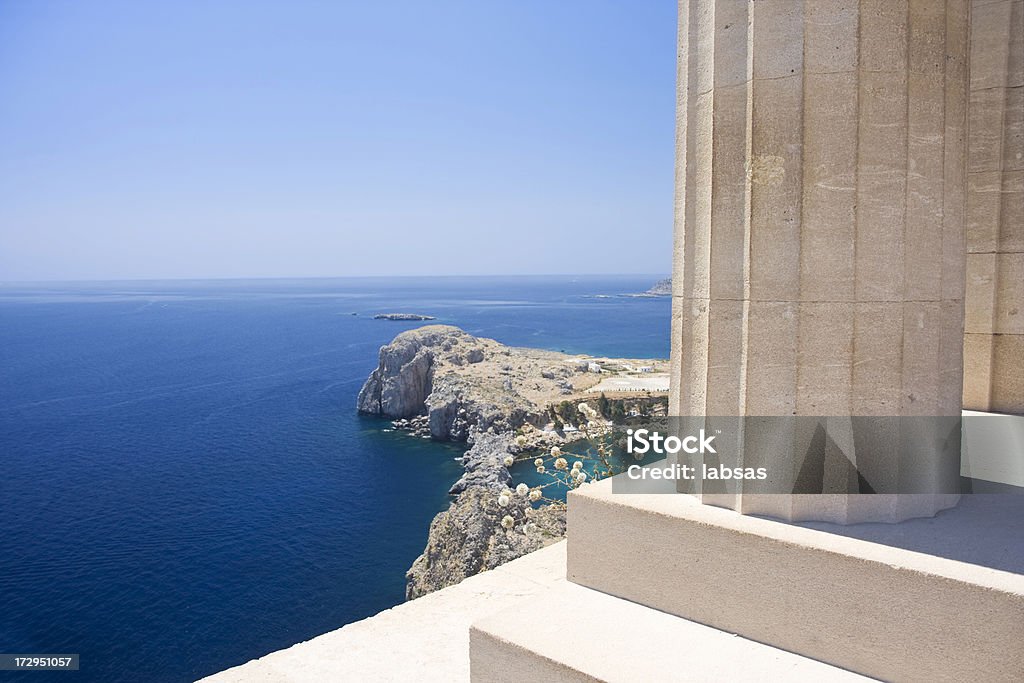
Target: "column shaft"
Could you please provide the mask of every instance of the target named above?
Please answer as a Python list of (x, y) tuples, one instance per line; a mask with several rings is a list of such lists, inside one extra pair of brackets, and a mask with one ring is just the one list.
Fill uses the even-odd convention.
[[(681, 0), (677, 128), (676, 251), (674, 269), (672, 414), (686, 416), (960, 416), (962, 383), (968, 0)], [(835, 494), (840, 498), (757, 496), (745, 489), (713, 500), (746, 512), (765, 512), (791, 518), (894, 519), (929, 513), (955, 503), (956, 495), (901, 496), (909, 477), (948, 483), (959, 475), (948, 451), (929, 463), (900, 461), (898, 433), (887, 446), (852, 439), (844, 454), (873, 488), (892, 493), (861, 500), (856, 489)], [(790, 451), (770, 464), (792, 477), (807, 470), (806, 444), (794, 433)], [(743, 452), (747, 462), (764, 458), (764, 453)], [(740, 434), (736, 447), (751, 449)]]

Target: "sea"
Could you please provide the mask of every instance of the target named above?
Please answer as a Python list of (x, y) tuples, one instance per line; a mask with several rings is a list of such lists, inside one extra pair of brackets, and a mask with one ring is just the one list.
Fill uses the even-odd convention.
[(460, 475), (461, 446), (429, 441), (391, 430), (388, 421), (356, 414), (356, 394), (376, 363), (379, 348), (401, 332), (427, 323), (374, 320), (374, 313), (416, 313), (512, 345), (607, 356), (666, 358), (669, 354), (670, 300), (623, 296), (646, 290), (658, 278), (649, 276), (549, 276), (454, 278), (369, 278), (0, 284), (0, 653), (79, 653), (80, 672), (0, 672), (0, 681), (190, 681), (314, 637), (403, 602), (406, 571), (424, 547), (430, 520), (449, 503), (448, 488)]

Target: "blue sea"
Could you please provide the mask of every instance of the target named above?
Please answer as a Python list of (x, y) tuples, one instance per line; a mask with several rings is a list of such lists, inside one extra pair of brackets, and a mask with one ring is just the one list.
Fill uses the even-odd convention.
[(426, 278), (131, 282), (0, 285), (0, 653), (80, 653), (82, 669), (77, 673), (0, 673), (0, 681), (189, 681), (294, 644), (403, 602), (405, 571), (423, 548), (431, 518), (448, 505), (447, 489), (459, 475), (461, 448), (387, 431), (388, 422), (355, 414), (355, 396), (375, 364), (379, 348), (401, 331), (425, 324), (372, 320), (375, 312), (423, 313), (502, 343), (600, 355), (665, 358), (669, 353), (670, 301), (666, 298), (627, 298), (616, 295), (646, 290), (655, 277), (562, 277), (531, 278)]

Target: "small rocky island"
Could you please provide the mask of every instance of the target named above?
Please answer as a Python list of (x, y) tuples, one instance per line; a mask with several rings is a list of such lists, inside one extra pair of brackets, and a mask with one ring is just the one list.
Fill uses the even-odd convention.
[(432, 316), (407, 313), (380, 313), (373, 316), (373, 318), (379, 320), (402, 321), (429, 321), (437, 319)]
[[(565, 508), (559, 504), (545, 504), (530, 512), (536, 531), (528, 535), (503, 529), (500, 523), (503, 513), (497, 502), (498, 494), (512, 483), (505, 459), (528, 450), (566, 443), (566, 434), (547, 429), (553, 404), (579, 400), (603, 381), (603, 367), (623, 369), (640, 363), (644, 373), (664, 362), (647, 360), (591, 359), (543, 350), (508, 347), (492, 339), (478, 338), (452, 326), (432, 325), (401, 333), (380, 351), (378, 363), (359, 393), (357, 402), (360, 413), (391, 418), (395, 427), (438, 440), (464, 442), (470, 447), (462, 458), (464, 474), (449, 490), (455, 497), (448, 510), (438, 514), (432, 522), (426, 547), (406, 574), (408, 600), (452, 584), (561, 539), (565, 532)], [(635, 393), (628, 398), (636, 404), (653, 399)], [(515, 439), (518, 431), (525, 439)]]
[(671, 296), (672, 292), (672, 278), (666, 278), (657, 282), (649, 289), (644, 293), (650, 296)]

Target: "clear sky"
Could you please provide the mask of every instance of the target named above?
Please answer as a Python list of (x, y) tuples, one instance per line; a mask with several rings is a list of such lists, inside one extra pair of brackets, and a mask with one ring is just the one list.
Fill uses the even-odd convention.
[(550, 273), (668, 273), (671, 245), (675, 55), (675, 0), (259, 1), (0, 1), (0, 280)]

